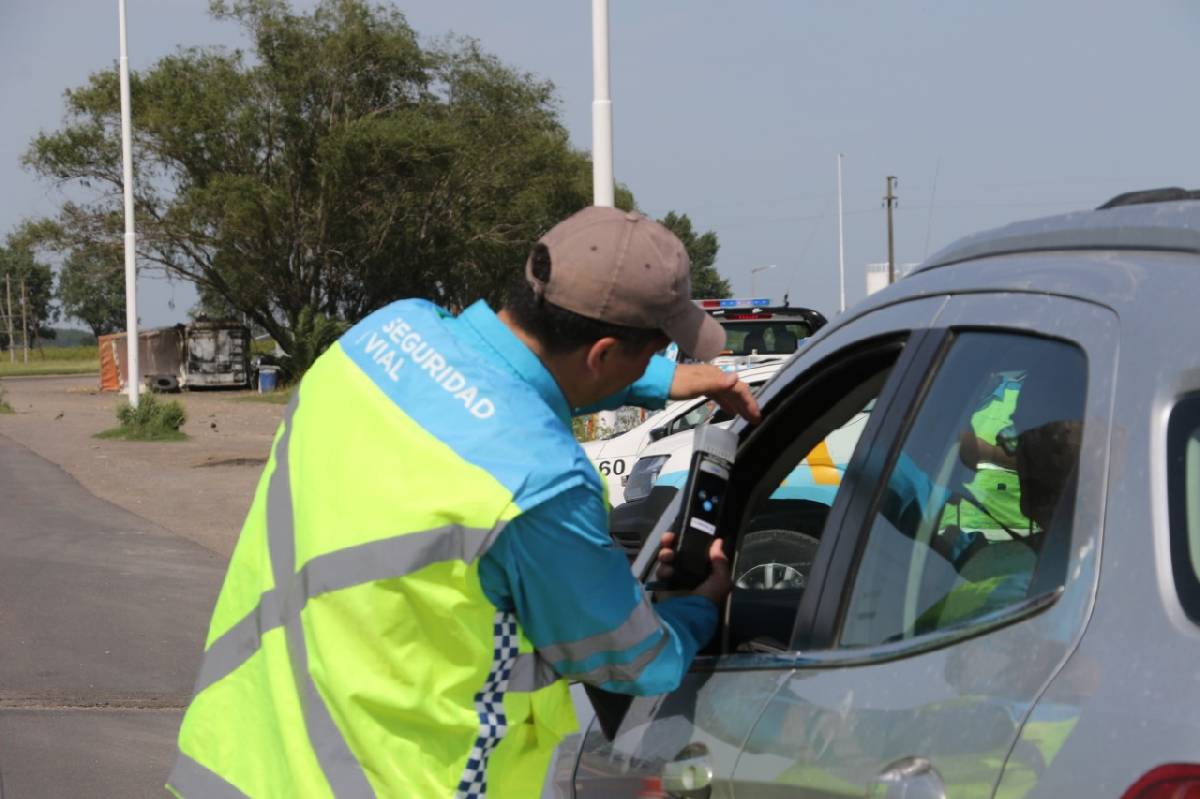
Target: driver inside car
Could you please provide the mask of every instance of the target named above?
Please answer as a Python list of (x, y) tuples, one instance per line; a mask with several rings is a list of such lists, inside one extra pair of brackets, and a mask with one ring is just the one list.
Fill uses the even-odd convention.
[[(1056, 522), (1068, 522), (1055, 516), (1071, 504), (1059, 502), (1070, 493), (1077, 466), (1083, 427), (1075, 396), (1061, 396), (1051, 375), (1034, 381), (1021, 376), (1017, 383), (1010, 423), (995, 430), (995, 416), (984, 417), (984, 424), (992, 428), (981, 430), (979, 412), (972, 419), (972, 428), (960, 436), (959, 456), (964, 466), (975, 475), (963, 488), (955, 505), (943, 508), (943, 518), (954, 511), (956, 523), (944, 525), (934, 538), (934, 547), (952, 563), (962, 580), (917, 619), (917, 632), (940, 628), (1008, 606), (1027, 597), (1045, 536)], [(1016, 486), (1006, 483), (1010, 475), (1016, 475)], [(974, 529), (965, 529), (963, 523), (969, 519)]]

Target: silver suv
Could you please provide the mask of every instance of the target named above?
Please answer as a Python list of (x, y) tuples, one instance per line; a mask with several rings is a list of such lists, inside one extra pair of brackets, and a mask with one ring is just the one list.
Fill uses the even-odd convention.
[[(720, 634), (671, 696), (601, 699), (579, 749), (557, 763), (559, 795), (587, 797), (1168, 797), (1200, 793), (1200, 299), (1200, 202), (1134, 195), (1102, 209), (1018, 224), (958, 241), (897, 283), (836, 319), (809, 340), (760, 394), (766, 417), (757, 429), (739, 423), (741, 444), (720, 527), (734, 556), (735, 588), (728, 601)], [(809, 456), (852, 423), (857, 431), (846, 462), (817, 469)], [(675, 525), (678, 501), (665, 514), (633, 567), (648, 577), (660, 532)]]

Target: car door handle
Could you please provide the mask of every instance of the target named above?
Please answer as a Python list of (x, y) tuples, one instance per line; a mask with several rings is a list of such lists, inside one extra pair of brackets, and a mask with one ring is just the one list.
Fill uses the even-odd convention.
[(713, 770), (706, 746), (701, 743), (692, 743), (686, 747), (670, 762), (663, 767), (661, 785), (662, 789), (668, 796), (689, 799), (709, 799), (712, 789)]
[(872, 783), (867, 794), (869, 799), (946, 799), (945, 786), (941, 776), (927, 758), (914, 756), (901, 759), (887, 766)]

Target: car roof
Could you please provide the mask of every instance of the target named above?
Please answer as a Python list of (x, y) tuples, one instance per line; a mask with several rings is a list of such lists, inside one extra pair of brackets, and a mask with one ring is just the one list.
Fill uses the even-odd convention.
[[(755, 323), (783, 323), (801, 321), (809, 325), (811, 331), (815, 332), (827, 323), (826, 317), (820, 312), (810, 307), (790, 306), (768, 306), (749, 308), (705, 309), (710, 315), (722, 324)], [(763, 314), (761, 318), (756, 318), (755, 314)]]
[(1017, 223), (965, 237), (944, 248), (914, 270), (913, 274), (982, 257), (1054, 250), (1152, 250), (1200, 254), (1200, 200), (1123, 205), (1065, 214)]
[[(1048, 295), (1082, 300), (1112, 310), (1122, 322), (1122, 340), (1136, 352), (1145, 347), (1191, 347), (1195, 297), (1200, 295), (1200, 200), (1191, 199), (1123, 204), (1015, 223), (962, 238), (941, 250), (910, 273), (852, 306), (807, 340), (783, 368), (778, 380), (785, 384), (793, 380), (802, 354), (855, 320), (882, 308), (928, 297), (998, 292)], [(1200, 369), (1199, 354), (1193, 358)]]
[(879, 308), (922, 297), (987, 292), (1037, 293), (1076, 298), (1108, 308), (1123, 318), (1155, 328), (1162, 335), (1182, 317), (1173, 308), (1181, 297), (1200, 296), (1200, 201), (1190, 200), (1137, 204), (1070, 213), (1016, 223), (962, 238), (941, 250), (904, 277), (859, 302), (805, 342), (809, 347), (854, 319)]

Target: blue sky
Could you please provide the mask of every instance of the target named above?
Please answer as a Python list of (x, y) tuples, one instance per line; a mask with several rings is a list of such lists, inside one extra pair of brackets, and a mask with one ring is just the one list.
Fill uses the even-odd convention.
[[(1123, 190), (1171, 185), (1200, 188), (1200, 105), (1194, 101), (1200, 66), (1200, 4), (1186, 0), (1149, 0), (1139, 3), (1098, 0), (896, 0), (886, 3), (861, 0), (610, 0), (616, 176), (633, 190), (640, 208), (655, 217), (677, 209), (720, 237), (719, 267), (741, 295), (750, 293), (752, 267), (776, 264), (757, 276), (757, 292), (834, 313), (837, 309), (836, 155), (844, 152), (846, 292), (851, 305), (864, 295), (864, 266), (885, 259), (884, 178), (897, 175), (896, 261), (915, 263), (961, 235), (1022, 219), (1098, 205)], [(0, 74), (0, 97), (7, 111), (0, 138), (0, 235), (28, 216), (52, 213), (61, 195), (20, 168), (19, 157), (38, 130), (57, 128), (62, 116), (62, 91), (115, 62), (118, 47), (116, 3), (84, 0), (6, 0), (0, 14), (0, 47), (7, 68)], [(590, 0), (425, 0), (395, 4), (428, 39), (452, 32), (474, 36), (504, 61), (556, 83), (564, 121), (576, 147), (590, 148), (591, 63)], [(244, 45), (236, 27), (209, 19), (205, 0), (128, 0), (130, 65), (141, 70), (182, 44)], [(190, 288), (142, 278), (139, 305), (143, 325), (180, 320), (195, 297)]]

